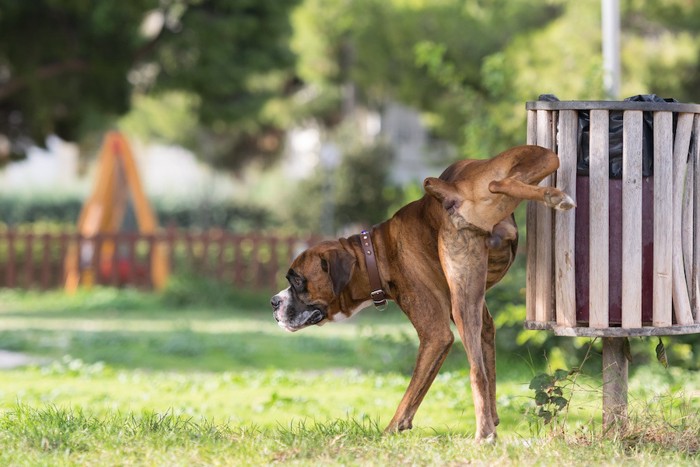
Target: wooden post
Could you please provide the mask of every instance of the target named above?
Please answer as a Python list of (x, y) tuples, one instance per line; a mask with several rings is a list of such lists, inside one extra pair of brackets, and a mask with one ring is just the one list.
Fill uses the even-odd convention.
[(603, 337), (603, 426), (606, 431), (611, 429), (621, 432), (625, 430), (627, 426), (628, 366), (628, 362), (625, 355), (624, 348), (626, 338), (612, 337)]

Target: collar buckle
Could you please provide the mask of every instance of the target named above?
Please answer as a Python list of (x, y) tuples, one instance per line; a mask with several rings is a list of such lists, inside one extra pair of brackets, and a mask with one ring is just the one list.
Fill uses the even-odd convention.
[(376, 262), (376, 253), (372, 242), (370, 233), (364, 229), (361, 234), (361, 239), (362, 249), (364, 254), (366, 267), (371, 290), (370, 296), (375, 307), (376, 308), (381, 311), (385, 310), (387, 306), (387, 301), (385, 292), (383, 290), (378, 266)]

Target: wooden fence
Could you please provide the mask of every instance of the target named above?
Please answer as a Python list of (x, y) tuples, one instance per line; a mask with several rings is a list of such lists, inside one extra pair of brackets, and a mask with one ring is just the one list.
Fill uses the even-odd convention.
[[(285, 273), (292, 259), (303, 249), (319, 239), (312, 237), (281, 237), (252, 234), (242, 235), (220, 230), (197, 232), (168, 229), (154, 235), (143, 235), (136, 233), (103, 234), (87, 238), (71, 232), (49, 233), (37, 233), (30, 231), (9, 229), (0, 231), (0, 287), (34, 289), (47, 289), (63, 287), (65, 280), (65, 258), (70, 245), (77, 245), (80, 256), (80, 270), (90, 272), (94, 284), (151, 288), (150, 260), (156, 245), (166, 250), (171, 274), (188, 274), (215, 279), (239, 288), (255, 290), (276, 291), (285, 285)], [(111, 244), (109, 250), (115, 252), (107, 257), (101, 257), (105, 244)]]

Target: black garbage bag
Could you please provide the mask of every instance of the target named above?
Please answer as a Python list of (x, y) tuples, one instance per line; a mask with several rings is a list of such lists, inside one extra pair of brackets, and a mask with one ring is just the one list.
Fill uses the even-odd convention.
[[(609, 178), (622, 178), (623, 128), (623, 111), (609, 111)], [(590, 116), (589, 111), (579, 111), (579, 118), (577, 170), (578, 175), (589, 175)], [(643, 112), (643, 119), (642, 168), (644, 177), (653, 176), (653, 112)], [(625, 99), (625, 101), (670, 103), (678, 102), (674, 99), (665, 99), (653, 94), (647, 95), (637, 95)], [(542, 95), (538, 100), (553, 101), (559, 100), (554, 95)], [(676, 118), (674, 114), (673, 126), (675, 131)]]

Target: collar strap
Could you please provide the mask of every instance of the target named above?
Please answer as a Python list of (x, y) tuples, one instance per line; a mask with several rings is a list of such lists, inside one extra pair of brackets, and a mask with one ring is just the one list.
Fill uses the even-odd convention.
[(366, 267), (370, 285), (370, 295), (375, 307), (381, 311), (385, 309), (387, 305), (387, 300), (381, 282), (379, 271), (376, 260), (376, 256), (370, 233), (364, 229), (361, 233), (361, 239), (362, 247), (365, 259)]

